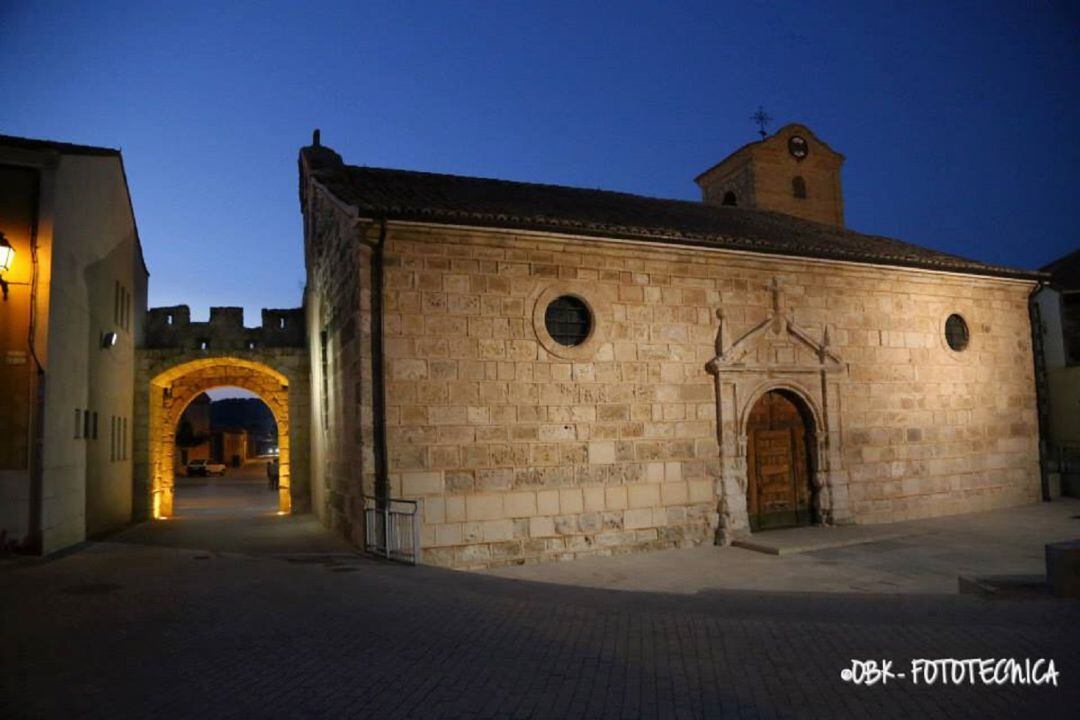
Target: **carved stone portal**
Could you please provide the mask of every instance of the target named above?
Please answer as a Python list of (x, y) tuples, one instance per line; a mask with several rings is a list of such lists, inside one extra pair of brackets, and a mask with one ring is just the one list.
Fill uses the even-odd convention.
[(819, 342), (790, 319), (779, 284), (774, 280), (770, 286), (771, 302), (769, 316), (728, 346), (723, 309), (718, 310), (719, 326), (716, 339), (716, 355), (705, 367), (715, 378), (717, 427), (721, 464), (721, 475), (717, 491), (719, 516), (716, 543), (726, 545), (750, 532), (747, 510), (747, 423), (750, 411), (765, 393), (775, 390), (786, 391), (801, 400), (812, 419), (815, 447), (808, 448), (815, 514), (821, 524), (846, 524), (852, 522), (848, 499), (848, 474), (843, 468), (840, 425), (840, 384), (847, 373), (847, 366), (830, 346), (830, 332), (827, 325)]

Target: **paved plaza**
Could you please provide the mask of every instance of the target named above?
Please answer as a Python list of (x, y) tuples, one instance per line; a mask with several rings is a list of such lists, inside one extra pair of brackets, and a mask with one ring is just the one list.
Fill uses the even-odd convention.
[[(954, 593), (959, 571), (1038, 572), (1041, 543), (1080, 534), (1080, 501), (1066, 501), (1020, 509), (1013, 517), (994, 513), (874, 530), (887, 540), (774, 556), (738, 548), (705, 548), (474, 573), (395, 565), (357, 555), (307, 517), (279, 516), (258, 505), (266, 487), (243, 474), (180, 487), (177, 519), (141, 525), (47, 561), (16, 560), (0, 563), (0, 718), (373, 717), (550, 718), (843, 717), (1074, 717), (1080, 698), (1080, 603), (1041, 597), (993, 599)], [(1053, 658), (1059, 673), (1057, 686), (914, 685), (910, 677), (862, 688), (840, 680), (852, 658), (893, 660), (893, 672), (905, 672), (914, 658)]]

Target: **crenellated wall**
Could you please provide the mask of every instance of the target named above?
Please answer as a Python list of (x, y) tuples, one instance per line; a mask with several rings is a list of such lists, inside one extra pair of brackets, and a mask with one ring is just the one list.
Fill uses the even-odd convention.
[(208, 322), (191, 322), (190, 308), (186, 305), (150, 309), (147, 314), (145, 347), (151, 349), (168, 348), (198, 350), (251, 350), (266, 347), (306, 347), (304, 308), (278, 309), (262, 309), (261, 326), (252, 328), (245, 327), (243, 309), (238, 307), (211, 307)]

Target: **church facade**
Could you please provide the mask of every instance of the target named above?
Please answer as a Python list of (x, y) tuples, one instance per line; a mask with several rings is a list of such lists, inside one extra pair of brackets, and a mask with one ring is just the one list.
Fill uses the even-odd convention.
[(751, 533), (800, 524), (877, 523), (1019, 505), (1040, 499), (1038, 433), (1028, 301), (1039, 277), (844, 229), (839, 155), (803, 126), (791, 125), (740, 150), (698, 177), (703, 202), (663, 200), (612, 192), (352, 166), (318, 142), (300, 151), (300, 190), (308, 277), (305, 305), (311, 373), (312, 507), (324, 521), (360, 544), (366, 495), (411, 498), (420, 502), (422, 562), (455, 567), (479, 567), (736, 540)]

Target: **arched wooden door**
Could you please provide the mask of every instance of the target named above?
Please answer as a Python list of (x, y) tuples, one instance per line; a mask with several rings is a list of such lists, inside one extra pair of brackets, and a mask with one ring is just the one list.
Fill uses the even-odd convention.
[(793, 397), (781, 391), (771, 391), (762, 396), (751, 410), (748, 422), (747, 467), (748, 486), (747, 491), (749, 521), (752, 530), (805, 525), (811, 522), (811, 499), (809, 458), (807, 452), (809, 429)]

